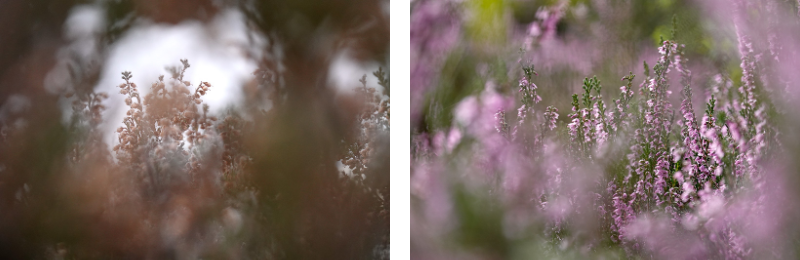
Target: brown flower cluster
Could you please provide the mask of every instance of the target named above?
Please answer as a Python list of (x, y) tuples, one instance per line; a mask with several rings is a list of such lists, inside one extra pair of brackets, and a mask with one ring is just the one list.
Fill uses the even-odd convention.
[(90, 92), (82, 95), (77, 95), (73, 92), (68, 92), (64, 94), (68, 98), (76, 96), (75, 100), (72, 102), (73, 116), (79, 126), (89, 131), (84, 131), (85, 142), (77, 142), (72, 148), (70, 152), (70, 159), (74, 162), (81, 160), (87, 156), (97, 156), (86, 154), (97, 150), (103, 145), (101, 139), (101, 134), (96, 130), (98, 126), (102, 121), (102, 112), (107, 108), (101, 103), (108, 98), (108, 94), (103, 92), (99, 93)]
[(374, 141), (376, 133), (388, 125), (388, 101), (382, 101), (380, 95), (376, 93), (376, 89), (366, 87), (366, 74), (359, 81), (363, 85), (356, 89), (356, 98), (361, 107), (359, 108), (357, 121), (359, 132), (355, 141), (349, 145), (348, 151), (342, 159), (342, 162), (351, 169), (353, 174), (360, 177), (364, 172), (366, 167), (369, 163), (369, 155), (373, 152), (374, 148), (369, 145), (370, 141)]
[[(126, 82), (119, 85), (120, 93), (126, 96), (125, 103), (130, 107), (123, 120), (124, 126), (117, 129), (119, 144), (113, 147), (119, 161), (133, 167), (139, 168), (143, 172), (147, 172), (149, 164), (169, 163), (169, 160), (158, 162), (162, 159), (174, 157), (188, 156), (187, 171), (193, 174), (200, 170), (200, 161), (192, 149), (199, 143), (213, 133), (205, 131), (218, 119), (208, 115), (209, 106), (202, 103), (202, 98), (211, 86), (208, 82), (202, 82), (191, 90), (192, 86), (190, 82), (183, 79), (184, 73), (190, 66), (187, 60), (181, 60), (183, 66), (180, 70), (172, 69), (173, 77), (165, 83), (163, 75), (159, 77), (158, 81), (152, 84), (150, 92), (142, 98), (135, 83), (130, 82), (131, 72), (123, 72), (123, 78)], [(149, 178), (148, 182), (158, 183), (158, 175), (150, 174), (142, 178)], [(202, 109), (197, 107), (202, 104)]]
[[(366, 77), (348, 104), (341, 106), (325, 95), (271, 81), (276, 90), (270, 108), (260, 110), (246, 109), (232, 111), (217, 120), (201, 100), (213, 86), (205, 81), (194, 86), (182, 76), (190, 64), (183, 60), (183, 66), (171, 70), (172, 78), (159, 77), (146, 93), (134, 83), (130, 72), (124, 72), (118, 89), (128, 110), (115, 134), (118, 142), (110, 152), (103, 141), (100, 125), (107, 95), (86, 90), (64, 94), (73, 101), (73, 121), (66, 127), (56, 120), (19, 121), (19, 126), (3, 125), (0, 167), (1, 204), (7, 224), (0, 226), (3, 235), (26, 238), (0, 240), (0, 251), (16, 258), (43, 256), (54, 258), (197, 258), (214, 257), (230, 259), (255, 258), (301, 259), (331, 256), (344, 259), (388, 258), (389, 211), (388, 150), (389, 113), (388, 78), (382, 70), (375, 73), (384, 95), (366, 86)], [(336, 161), (342, 161), (354, 174), (349, 178), (338, 172)]]
[[(375, 221), (388, 223), (389, 209), (389, 185), (381, 185), (382, 181), (374, 181), (386, 176), (380, 176), (381, 170), (370, 169), (380, 167), (381, 161), (380, 149), (388, 149), (388, 145), (381, 143), (388, 133), (390, 118), (389, 80), (382, 68), (372, 74), (378, 79), (378, 84), (383, 87), (386, 98), (374, 88), (367, 87), (367, 78), (365, 74), (359, 81), (362, 85), (354, 91), (359, 106), (355, 129), (357, 131), (356, 138), (345, 146), (346, 151), (342, 155), (340, 160), (350, 171), (350, 178), (363, 187), (373, 192), (372, 196), (379, 202), (375, 211), (370, 212), (367, 219), (369, 223)], [(382, 237), (382, 241), (388, 246), (388, 238)]]

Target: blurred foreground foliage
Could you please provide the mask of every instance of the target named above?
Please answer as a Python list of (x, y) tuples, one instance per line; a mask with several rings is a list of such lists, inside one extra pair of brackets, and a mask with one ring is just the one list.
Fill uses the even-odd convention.
[[(388, 259), (389, 209), (389, 71), (382, 70), (363, 80), (376, 81), (387, 91), (381, 94), (365, 86), (354, 93), (336, 95), (327, 80), (332, 57), (347, 49), (362, 62), (388, 63), (388, 1), (367, 0), (349, 1), (148, 1), (132, 0), (95, 2), (106, 14), (106, 28), (99, 34), (98, 60), (71, 60), (70, 74), (71, 88), (56, 93), (46, 90), (42, 80), (56, 61), (52, 58), (65, 41), (61, 32), (71, 8), (87, 3), (83, 1), (9, 1), (0, 2), (0, 38), (5, 39), (0, 51), (0, 121), (2, 132), (0, 148), (0, 256), (11, 259), (52, 258), (124, 258), (317, 259)], [(106, 110), (108, 93), (94, 92), (108, 48), (141, 18), (170, 25), (187, 20), (207, 21), (225, 7), (243, 11), (250, 27), (269, 41), (254, 80), (243, 87), (247, 98), (238, 108), (224, 115), (212, 115), (201, 98), (214, 82), (193, 85), (182, 78), (189, 66), (188, 60), (171, 77), (154, 79), (152, 86), (138, 86), (128, 81), (133, 75), (124, 72), (119, 91), (126, 96), (128, 111), (124, 125), (113, 134), (120, 142), (112, 151), (102, 140), (102, 112)], [(60, 101), (72, 102), (72, 111), (61, 111)], [(72, 113), (69, 125), (61, 124), (64, 113)], [(353, 163), (345, 167), (337, 167), (337, 161)], [(358, 160), (359, 171), (351, 171)]]

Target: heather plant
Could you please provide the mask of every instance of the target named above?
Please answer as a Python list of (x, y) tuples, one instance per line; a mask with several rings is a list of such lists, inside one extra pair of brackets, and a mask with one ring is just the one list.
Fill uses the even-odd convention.
[[(412, 95), (412, 122), (412, 256), (418, 258), (524, 258), (787, 259), (796, 258), (797, 229), (790, 219), (797, 214), (798, 204), (790, 202), (799, 195), (791, 158), (796, 157), (795, 135), (781, 130), (797, 127), (793, 91), (797, 84), (781, 66), (797, 66), (796, 53), (785, 49), (797, 45), (795, 13), (779, 10), (780, 1), (718, 1), (706, 2), (676, 1), (671, 8), (649, 6), (642, 2), (567, 1), (550, 4), (515, 2), (490, 15), (505, 17), (510, 34), (506, 40), (488, 41), (470, 27), (490, 11), (474, 9), (478, 2), (419, 1), (412, 4), (412, 35), (427, 36), (426, 41), (412, 41), (412, 85), (422, 94)], [(731, 33), (720, 36), (700, 36), (686, 25), (702, 19), (691, 8), (729, 9), (734, 16), (707, 18), (714, 30), (727, 30)], [(623, 25), (640, 21), (643, 12), (662, 19), (650, 28), (654, 33), (657, 45), (637, 37)], [(720, 37), (738, 42), (738, 49), (715, 44), (711, 51), (693, 46), (705, 37)], [(444, 57), (432, 58), (427, 46), (434, 42), (450, 43)], [(430, 28), (456, 31), (461, 44), (449, 40), (450, 35), (429, 35)], [(415, 22), (428, 24), (416, 35)], [(628, 47), (606, 44), (625, 40)], [(620, 88), (603, 88), (621, 81)], [(786, 56), (776, 57), (773, 52), (782, 50)], [(776, 19), (793, 25), (777, 26)], [(454, 29), (443, 25), (462, 24)]]
[[(379, 66), (371, 76), (350, 75), (354, 89), (338, 88), (329, 81), (333, 58), (345, 55), (354, 62), (386, 65), (388, 58), (388, 15), (381, 1), (227, 1), (164, 1), (116, 1), (79, 5), (78, 1), (48, 1), (19, 5), (12, 3), (1, 8), (4, 15), (18, 10), (21, 14), (3, 22), (0, 27), (19, 25), (20, 30), (0, 30), (14, 54), (0, 47), (0, 213), (0, 257), (16, 259), (45, 258), (64, 259), (105, 258), (178, 259), (210, 258), (233, 259), (387, 259), (389, 250), (389, 140), (390, 123), (389, 70)], [(241, 20), (245, 30), (248, 41), (233, 40), (222, 53), (242, 57), (256, 70), (237, 84), (208, 79), (228, 72), (197, 73), (209, 67), (209, 60), (173, 60), (178, 66), (152, 61), (159, 57), (144, 57), (149, 66), (164, 68), (162, 76), (141, 71), (135, 67), (134, 47), (126, 47), (120, 40), (143, 37), (142, 28), (158, 27), (160, 37), (168, 38), (175, 27), (201, 28), (208, 42), (225, 33), (214, 27), (220, 19)], [(71, 38), (74, 24), (97, 26), (89, 35), (91, 44)], [(227, 108), (214, 105), (224, 93), (242, 91), (244, 98)], [(119, 53), (126, 57), (121, 63), (135, 68), (110, 72)], [(92, 12), (103, 22), (89, 24)], [(197, 40), (185, 35), (180, 42)], [(105, 76), (114, 75), (110, 85)], [(210, 59), (217, 63), (230, 60)]]
[[(118, 87), (128, 109), (121, 126), (115, 131), (118, 141), (110, 155), (97, 134), (102, 118), (99, 113), (108, 94), (89, 93), (85, 99), (75, 98), (73, 105), (74, 131), (88, 131), (89, 137), (72, 141), (66, 168), (70, 175), (56, 178), (67, 183), (58, 194), (83, 200), (83, 204), (64, 205), (78, 214), (94, 215), (101, 220), (99, 229), (115, 230), (128, 234), (103, 246), (82, 240), (53, 244), (48, 255), (84, 256), (98, 254), (149, 255), (147, 248), (159, 248), (183, 255), (223, 255), (239, 257), (262, 255), (281, 258), (287, 254), (281, 233), (254, 233), (243, 230), (245, 225), (261, 230), (274, 230), (282, 228), (267, 220), (281, 217), (279, 210), (289, 205), (279, 199), (282, 194), (263, 190), (253, 179), (258, 176), (251, 165), (254, 160), (241, 143), (247, 135), (254, 135), (253, 122), (233, 113), (220, 120), (210, 114), (209, 107), (201, 99), (212, 85), (201, 81), (195, 87), (183, 74), (190, 66), (187, 60), (181, 60), (182, 67), (172, 68), (172, 77), (166, 80), (161, 75), (143, 96), (135, 83), (130, 81), (133, 76), (132, 72), (122, 72), (122, 82)], [(388, 157), (385, 139), (389, 129), (389, 98), (382, 99), (373, 88), (366, 88), (366, 75), (361, 78), (362, 87), (355, 91), (356, 104), (360, 104), (354, 129), (356, 137), (342, 140), (345, 151), (338, 157), (351, 172), (349, 176), (334, 173), (324, 180), (330, 182), (322, 193), (326, 198), (324, 212), (340, 211), (355, 215), (335, 215), (340, 222), (354, 221), (346, 218), (364, 218), (359, 229), (348, 228), (347, 237), (362, 239), (348, 242), (373, 246), (358, 249), (352, 253), (376, 258), (385, 257), (381, 250), (388, 250), (388, 180), (375, 172), (388, 170), (383, 165)], [(389, 79), (381, 68), (373, 74), (388, 91)], [(255, 196), (261, 192), (274, 194), (270, 201), (258, 201)], [(19, 204), (33, 199), (21, 194), (16, 197)], [(231, 247), (238, 243), (254, 244), (249, 248)]]
[[(362, 76), (359, 82), (363, 85), (356, 89), (355, 97), (358, 103), (363, 105), (358, 110), (355, 129), (359, 132), (344, 146), (346, 150), (338, 160), (348, 169), (349, 173), (341, 173), (351, 178), (348, 183), (355, 183), (365, 195), (371, 196), (374, 209), (370, 214), (369, 225), (383, 224), (382, 233), (374, 238), (387, 248), (389, 240), (387, 236), (388, 232), (387, 226), (390, 207), (389, 202), (389, 188), (387, 176), (374, 175), (375, 170), (385, 171), (385, 166), (380, 166), (380, 159), (385, 160), (388, 154), (386, 141), (389, 128), (390, 109), (390, 100), (381, 98), (389, 95), (389, 80), (384, 70), (380, 69), (372, 73), (377, 80), (379, 85), (383, 87), (383, 94), (376, 93), (375, 89), (366, 87), (367, 75)], [(347, 204), (347, 201), (341, 201), (342, 204)]]

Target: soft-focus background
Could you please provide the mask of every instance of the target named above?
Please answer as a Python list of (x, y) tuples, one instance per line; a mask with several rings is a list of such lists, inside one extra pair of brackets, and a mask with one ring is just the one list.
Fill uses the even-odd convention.
[[(685, 54), (696, 79), (706, 79), (719, 72), (735, 73), (739, 69), (738, 44), (733, 26), (732, 3), (721, 1), (682, 1), (678, 0), (648, 1), (487, 1), (414, 1), (412, 5), (412, 133), (449, 125), (448, 108), (465, 96), (481, 92), (488, 77), (503, 91), (511, 91), (516, 85), (523, 65), (529, 63), (534, 65), (537, 72), (536, 84), (542, 86), (541, 90), (546, 105), (555, 105), (561, 112), (570, 109), (570, 95), (580, 92), (583, 78), (596, 75), (602, 81), (621, 85), (620, 78), (630, 71), (642, 77), (644, 60), (654, 65), (660, 38), (671, 39), (673, 17), (677, 19), (678, 33), (675, 40), (686, 45)], [(426, 101), (435, 95), (441, 103), (442, 112), (432, 112)], [(618, 92), (618, 88), (609, 86), (604, 90), (609, 94)], [(703, 92), (698, 91), (697, 104), (704, 101)], [(792, 8), (792, 4), (777, 1)], [(680, 98), (674, 95), (677, 104)], [(786, 7), (782, 11), (791, 12)]]
[[(97, 1), (10, 1), (0, 1), (0, 188), (0, 257), (11, 259), (50, 258), (151, 258), (296, 259), (321, 258), (363, 259), (388, 258), (389, 38), (389, 2), (380, 0), (336, 1), (119, 0)], [(132, 78), (123, 80), (121, 72), (131, 72)]]
[[(411, 2), (411, 190), (412, 259), (607, 259), (630, 258), (685, 259), (797, 259), (798, 217), (800, 190), (796, 158), (800, 157), (797, 135), (800, 124), (798, 109), (800, 26), (798, 1), (588, 0), (541, 1), (513, 0), (416, 0)], [(631, 124), (580, 132), (572, 122), (606, 122), (603, 116)], [(691, 166), (712, 163), (721, 169), (708, 183), (697, 182), (705, 169)], [(689, 143), (700, 142), (698, 150), (720, 148), (720, 162), (710, 162), (716, 153), (694, 153)], [(653, 142), (646, 129), (652, 129), (663, 148), (642, 148), (641, 143)], [(667, 125), (666, 131), (649, 128), (653, 116)], [(670, 63), (666, 73), (656, 73), (656, 64)], [(587, 85), (592, 87), (586, 108), (582, 96)], [(580, 110), (573, 109), (573, 94), (577, 94)], [(712, 95), (717, 105), (707, 118)], [(626, 107), (627, 118), (618, 114), (618, 107)], [(596, 77), (602, 88), (584, 79)], [(605, 113), (597, 112), (600, 100), (605, 104)]]

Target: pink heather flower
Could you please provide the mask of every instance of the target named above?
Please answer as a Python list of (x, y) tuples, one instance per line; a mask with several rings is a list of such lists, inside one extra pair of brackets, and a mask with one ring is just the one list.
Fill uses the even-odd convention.
[(655, 172), (656, 178), (655, 185), (655, 195), (658, 196), (663, 195), (665, 191), (666, 182), (669, 177), (668, 174), (669, 163), (665, 157), (660, 157), (656, 165)]
[(568, 124), (568, 127), (570, 136), (572, 136), (573, 140), (574, 140), (578, 133), (577, 134), (579, 123), (580, 125), (579, 118), (576, 117), (572, 119), (571, 123)]
[(552, 106), (548, 106), (545, 111), (544, 115), (547, 125), (547, 127), (551, 130), (555, 129), (556, 127), (556, 123), (559, 116), (558, 111), (558, 109)]
[(586, 141), (595, 139), (594, 138), (594, 131), (595, 121), (591, 119), (590, 118), (589, 113), (590, 113), (587, 109), (583, 109), (579, 111), (580, 115), (583, 119), (583, 124), (584, 128), (583, 130), (584, 136), (584, 140)]
[(683, 190), (683, 192), (681, 195), (681, 199), (683, 202), (687, 202), (688, 201), (690, 196), (695, 192), (694, 187), (689, 183), (691, 182), (684, 182), (682, 186)]
[(535, 83), (531, 82), (527, 75), (523, 75), (519, 82), (519, 91), (523, 97), (523, 102), (527, 102), (529, 101), (534, 103), (538, 103), (543, 99), (538, 95), (537, 91), (538, 87)]
[(716, 164), (721, 164), (724, 156), (723, 148), (718, 136), (717, 132), (717, 128), (715, 118), (707, 115), (703, 116), (703, 122), (701, 126), (701, 131), (704, 138), (710, 142), (708, 148), (713, 159)]
[(737, 124), (731, 121), (728, 121), (727, 124), (728, 129), (731, 134), (731, 138), (733, 139), (737, 146), (739, 152), (742, 153), (746, 152), (747, 148), (746, 140), (744, 138), (741, 133)]
[(744, 162), (744, 154), (739, 154), (734, 161), (734, 176), (742, 176), (747, 169)]
[(520, 120), (521, 121), (522, 121), (526, 118), (527, 114), (526, 104), (525, 106), (524, 104), (517, 109), (518, 113), (517, 115)]
[(518, 113), (517, 115), (518, 121), (514, 128), (512, 135), (513, 139), (517, 139), (519, 135), (520, 127), (524, 124), (527, 117), (527, 108), (525, 104), (524, 104), (517, 109)]
[(523, 76), (520, 80), (519, 83), (519, 88), (518, 92), (522, 93), (524, 90), (525, 92), (529, 85), (529, 82), (527, 78)]
[(659, 47), (658, 46), (658, 51), (661, 56), (667, 56), (667, 49), (668, 51), (667, 45), (667, 41), (665, 41), (664, 44)]
[(614, 196), (612, 200), (612, 205), (614, 209), (612, 212), (612, 217), (614, 224), (612, 228), (615, 231), (619, 233), (617, 239), (623, 240), (625, 236), (623, 228), (625, 226), (632, 220), (634, 215), (633, 210), (630, 206), (625, 200), (627, 197), (626, 193), (622, 192)]
[(602, 114), (599, 108), (598, 103), (594, 103), (593, 106), (591, 113), (591, 116), (596, 119), (600, 119)]
[(513, 103), (513, 99), (502, 95), (496, 92), (488, 82), (486, 88), (481, 94), (480, 97), (470, 96), (464, 99), (457, 104), (454, 110), (454, 119), (463, 126), (469, 129), (484, 133), (489, 129), (494, 130), (495, 114), (499, 111), (504, 111), (509, 109)]
[(605, 130), (602, 124), (596, 124), (595, 127), (595, 138), (598, 145), (599, 146), (603, 144), (604, 144), (608, 137), (608, 133)]
[(461, 131), (457, 127), (453, 127), (448, 131), (438, 132), (433, 138), (433, 148), (437, 155), (442, 155), (446, 153), (450, 153), (460, 141), (462, 137)]
[[(654, 120), (655, 119), (653, 114), (648, 112), (648, 113), (645, 114), (645, 122), (648, 124), (653, 124)], [(651, 104), (649, 101), (648, 104)]]
[(508, 131), (508, 125), (505, 118), (505, 112), (501, 110), (499, 110), (494, 114), (496, 121), (495, 128), (498, 133), (505, 135)]
[[(743, 130), (741, 131), (745, 131), (745, 132), (749, 130), (749, 125), (751, 125), (745, 117), (738, 117), (739, 121), (739, 127)], [(738, 110), (742, 110), (745, 109), (743, 106), (742, 108)]]
[(493, 113), (500, 110), (504, 111), (508, 110), (512, 108), (515, 100), (511, 97), (507, 97), (499, 93), (493, 89), (493, 83), (489, 82), (480, 97), (484, 108)]
[(684, 177), (681, 171), (676, 171), (673, 175), (673, 177), (678, 183), (682, 185), (684, 181)]
[(530, 50), (531, 46), (534, 42), (536, 38), (538, 38), (541, 34), (541, 29), (538, 22), (535, 21), (529, 24), (527, 32), (523, 41), (523, 48), (526, 50)]
[(471, 96), (466, 98), (459, 102), (454, 111), (454, 117), (456, 121), (461, 123), (465, 125), (470, 125), (479, 116), (480, 112), (480, 104), (475, 96)]

